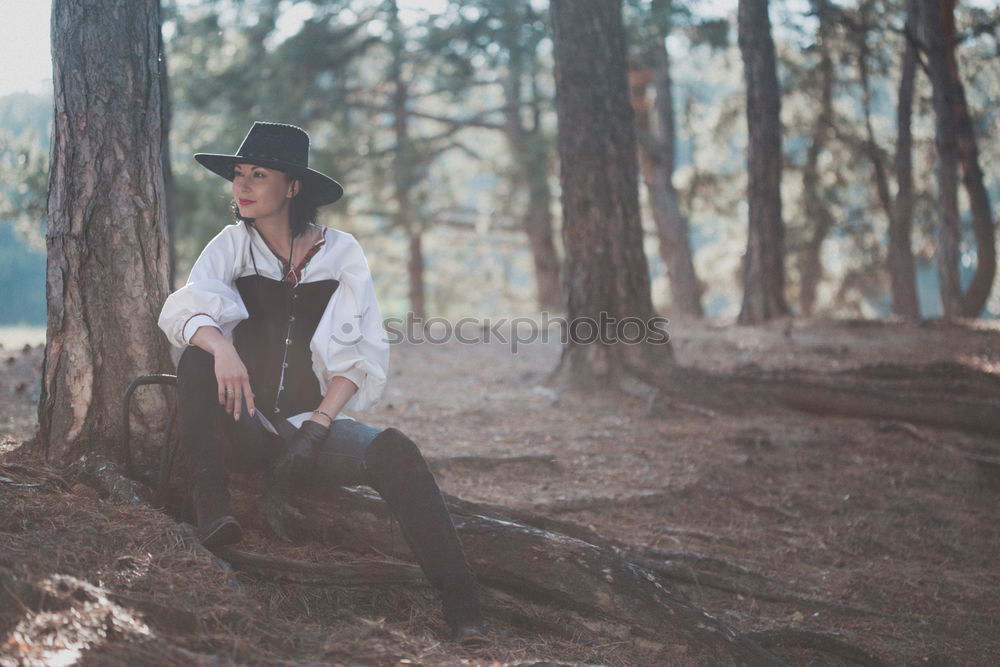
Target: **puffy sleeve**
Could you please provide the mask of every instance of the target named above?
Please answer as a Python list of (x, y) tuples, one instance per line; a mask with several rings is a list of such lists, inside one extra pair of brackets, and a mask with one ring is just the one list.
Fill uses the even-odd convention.
[(238, 252), (235, 235), (228, 227), (209, 243), (195, 262), (186, 285), (168, 296), (160, 313), (158, 324), (173, 346), (182, 347), (190, 344), (190, 339), (200, 326), (216, 326), (228, 338), (237, 324), (249, 315), (234, 284)]
[(388, 372), (389, 346), (370, 271), (360, 245), (352, 235), (345, 234), (337, 241), (344, 244), (344, 250), (335, 254), (341, 266), (335, 273), (340, 284), (331, 297), (311, 343), (314, 372), (319, 380), (324, 394), (333, 377), (345, 376), (359, 388), (345, 405), (345, 409), (364, 410), (378, 402), (385, 388)]

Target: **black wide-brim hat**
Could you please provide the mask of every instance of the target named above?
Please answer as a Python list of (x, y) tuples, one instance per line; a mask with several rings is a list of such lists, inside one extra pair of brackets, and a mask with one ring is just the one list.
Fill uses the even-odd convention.
[(317, 206), (333, 203), (343, 196), (343, 186), (333, 179), (308, 167), (309, 147), (309, 136), (303, 129), (291, 125), (256, 121), (234, 155), (199, 153), (193, 156), (204, 167), (230, 181), (234, 179), (234, 165), (242, 163), (253, 164), (285, 172), (302, 182), (302, 195), (307, 197)]

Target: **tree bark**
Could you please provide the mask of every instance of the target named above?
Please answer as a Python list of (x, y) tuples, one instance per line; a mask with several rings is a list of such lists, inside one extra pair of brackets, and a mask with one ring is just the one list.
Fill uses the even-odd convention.
[(414, 182), (414, 154), (409, 134), (408, 87), (403, 74), (403, 66), (406, 55), (402, 24), (399, 20), (397, 3), (393, 0), (390, 4), (390, 15), (389, 26), (391, 33), (389, 47), (391, 51), (390, 76), (393, 85), (392, 102), (395, 143), (393, 162), (393, 199), (395, 204), (394, 225), (405, 232), (409, 241), (408, 271), (409, 285), (410, 317), (422, 321), (426, 316), (424, 281), (424, 262), (422, 250), (422, 230), (410, 214), (410, 201), (409, 192)]
[(744, 297), (738, 320), (739, 324), (751, 324), (786, 315), (789, 311), (784, 293), (784, 226), (782, 218), (780, 185), (782, 169), (780, 112), (780, 95), (777, 78), (774, 43), (771, 36), (767, 0), (740, 0), (738, 6), (739, 44), (743, 59), (747, 89), (748, 146), (747, 150), (749, 226), (748, 243), (744, 263)]
[[(55, 0), (52, 10), (52, 42), (54, 73), (54, 130), (48, 204), (47, 339), (39, 413), (39, 440), (49, 461), (61, 466), (89, 454), (114, 459), (121, 435), (120, 406), (123, 390), (136, 375), (171, 368), (167, 342), (157, 328), (157, 314), (168, 292), (168, 253), (164, 198), (159, 36), (159, 5), (157, 0)], [(152, 439), (166, 432), (169, 421), (166, 399), (157, 391), (146, 391), (135, 400), (136, 413), (132, 421)]]
[(832, 24), (829, 7), (825, 0), (816, 3), (819, 23), (817, 41), (820, 55), (819, 70), (820, 83), (819, 112), (816, 119), (811, 143), (807, 152), (802, 179), (804, 209), (808, 223), (812, 225), (808, 239), (798, 259), (800, 286), (799, 303), (802, 316), (813, 315), (818, 286), (823, 274), (823, 269), (821, 252), (823, 243), (836, 223), (828, 207), (822, 188), (819, 167), (819, 159), (826, 146), (826, 141), (833, 127), (833, 88), (835, 76), (829, 41)]
[(426, 316), (425, 294), (423, 277), (424, 273), (424, 260), (422, 246), (422, 231), (418, 228), (408, 230), (408, 245), (409, 252), (408, 257), (409, 295), (411, 307), (410, 317), (422, 321)]
[(912, 131), (911, 126), (917, 58), (917, 49), (914, 42), (919, 24), (918, 14), (920, 6), (919, 0), (908, 0), (904, 54), (902, 60), (897, 102), (897, 141), (895, 163), (897, 186), (896, 198), (889, 217), (888, 264), (892, 295), (892, 312), (897, 315), (916, 318), (920, 316), (914, 257), (911, 244), (914, 201), (912, 154)]
[(990, 296), (997, 267), (994, 224), (989, 196), (984, 184), (984, 176), (979, 164), (977, 141), (958, 66), (955, 50), (957, 40), (954, 16), (954, 0), (940, 0), (940, 25), (945, 37), (945, 57), (952, 96), (951, 110), (955, 118), (957, 155), (962, 169), (963, 182), (969, 201), (972, 217), (972, 225), (976, 246), (976, 266), (971, 280), (961, 300), (960, 311), (962, 316), (976, 318), (980, 316)]
[[(676, 127), (673, 104), (673, 92), (670, 57), (665, 45), (670, 29), (671, 2), (654, 3), (653, 10), (658, 29), (648, 55), (652, 65), (652, 71), (634, 70), (630, 76), (631, 99), (639, 135), (639, 156), (641, 168), (659, 238), (659, 251), (667, 270), (671, 291), (671, 306), (674, 313), (682, 316), (699, 317), (703, 315), (700, 299), (702, 289), (693, 264), (688, 221), (681, 212), (678, 193), (674, 184)], [(651, 81), (656, 95), (653, 111), (656, 118), (656, 128), (652, 123), (649, 103), (646, 98), (646, 88)]]
[[(887, 162), (884, 152), (878, 144), (872, 120), (871, 88), (869, 71), (871, 54), (867, 39), (871, 26), (867, 16), (873, 12), (872, 3), (868, 2), (861, 7), (861, 24), (853, 27), (858, 50), (858, 66), (861, 89), (861, 100), (866, 132), (864, 150), (872, 164), (877, 196), (888, 220), (890, 275), (895, 261), (897, 274), (891, 278), (894, 287), (899, 284), (908, 302), (912, 297), (912, 304), (907, 305), (913, 309), (912, 316), (917, 316), (915, 277), (910, 239), (912, 208), (912, 194), (905, 193), (907, 188), (912, 193), (912, 176), (907, 165), (912, 156), (909, 120), (910, 108), (904, 113), (905, 117), (900, 120), (900, 142), (897, 151), (902, 151), (901, 163), (897, 160), (897, 172), (904, 171), (899, 187), (905, 196), (910, 197), (910, 212), (902, 211), (907, 217), (896, 223), (897, 210), (890, 191)], [(906, 54), (904, 54), (903, 70), (901, 74), (901, 104), (906, 103), (912, 108), (913, 71), (907, 72)], [(906, 293), (906, 289), (912, 289), (912, 296)], [(907, 84), (907, 75), (909, 90), (902, 90)], [(909, 100), (904, 99), (906, 94), (910, 96)]]
[(953, 0), (930, 0), (925, 5), (921, 16), (923, 25), (922, 36), (927, 53), (928, 74), (932, 84), (932, 99), (935, 117), (936, 175), (937, 184), (938, 234), (937, 258), (940, 294), (943, 314), (947, 319), (961, 316), (962, 294), (959, 271), (961, 233), (960, 229), (958, 191), (958, 174), (957, 121), (954, 113), (956, 97), (948, 62), (954, 39)]
[[(569, 333), (558, 371), (571, 385), (594, 386), (623, 377), (627, 362), (650, 368), (673, 364), (668, 346), (651, 344), (650, 326), (654, 317), (640, 221), (633, 116), (628, 97), (627, 68), (620, 2), (581, 3), (574, 0), (553, 0), (551, 5), (557, 94), (558, 136), (562, 190), (563, 234), (568, 305)], [(626, 327), (637, 344), (624, 344)]]

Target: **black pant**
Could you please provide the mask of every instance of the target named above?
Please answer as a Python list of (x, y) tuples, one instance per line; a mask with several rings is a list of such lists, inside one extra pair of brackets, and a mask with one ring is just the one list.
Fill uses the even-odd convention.
[[(480, 606), (473, 579), (449, 513), (438, 486), (415, 442), (395, 428), (380, 429), (349, 419), (338, 419), (332, 423), (329, 435), (319, 452), (310, 482), (334, 486), (368, 485), (377, 491), (388, 504), (414, 556), (430, 583), (441, 592), (446, 620), (453, 628), (480, 621)], [(284, 451), (285, 441), (269, 432), (244, 409), (236, 422), (219, 406), (213, 355), (192, 345), (184, 351), (177, 368), (180, 403), (182, 448), (188, 462), (188, 478), (200, 524), (229, 512), (228, 479), (229, 471), (251, 473), (268, 469)]]

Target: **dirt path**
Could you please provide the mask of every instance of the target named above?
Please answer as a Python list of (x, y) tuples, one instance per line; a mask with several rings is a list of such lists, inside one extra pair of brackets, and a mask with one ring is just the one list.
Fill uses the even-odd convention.
[[(390, 386), (380, 406), (357, 418), (376, 426), (396, 426), (411, 435), (438, 464), (438, 479), (445, 490), (464, 498), (535, 510), (592, 527), (606, 536), (671, 552), (751, 591), (729, 592), (699, 582), (677, 584), (698, 604), (743, 631), (791, 628), (836, 634), (893, 664), (993, 665), (1000, 661), (999, 472), (968, 455), (1000, 456), (997, 438), (891, 422), (814, 416), (781, 410), (746, 415), (677, 411), (665, 417), (648, 417), (645, 400), (612, 393), (605, 396), (543, 391), (536, 386), (558, 359), (558, 341), (521, 346), (513, 356), (507, 345), (395, 345)], [(776, 323), (759, 329), (677, 324), (671, 330), (675, 352), (682, 363), (721, 371), (752, 363), (768, 368), (842, 369), (878, 361), (906, 362), (951, 360), (1000, 374), (1000, 326), (985, 324), (969, 327), (929, 324), (812, 321)], [(14, 360), (2, 365), (0, 431), (9, 446), (31, 433), (40, 351), (5, 353)], [(490, 649), (490, 659), (512, 661), (530, 658), (632, 665), (644, 654), (634, 647), (574, 646), (508, 629), (509, 636)], [(438, 643), (413, 618), (391, 620), (378, 631), (379, 658), (356, 652), (348, 657), (364, 664), (392, 664), (397, 658), (418, 656), (423, 664), (452, 664), (463, 654)], [(359, 594), (340, 593), (360, 617), (365, 617)], [(451, 460), (455, 456), (479, 456), (495, 462)], [(340, 635), (342, 642), (365, 642)]]

